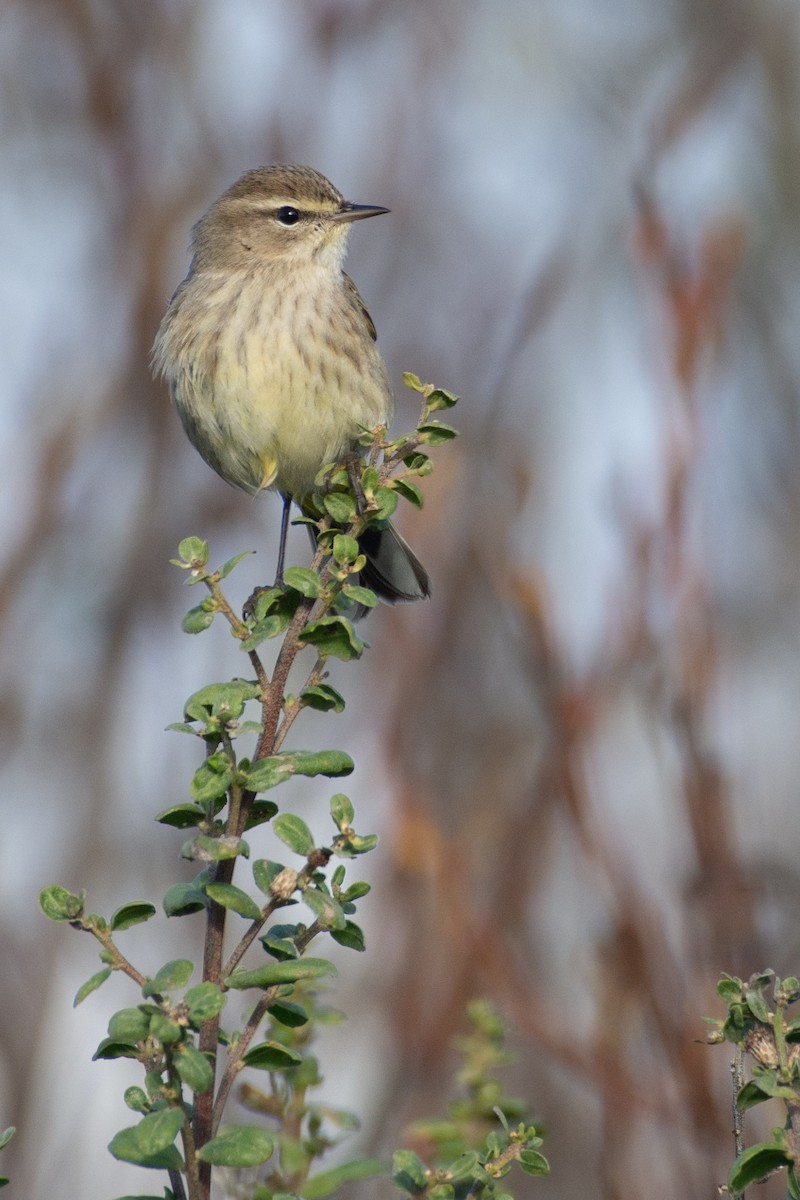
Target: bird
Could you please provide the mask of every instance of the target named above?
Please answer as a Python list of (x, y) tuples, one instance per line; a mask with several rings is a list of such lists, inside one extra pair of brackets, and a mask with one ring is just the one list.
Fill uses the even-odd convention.
[[(395, 405), (387, 367), (377, 347), (375, 326), (355, 285), (342, 268), (352, 223), (389, 212), (386, 208), (349, 202), (319, 170), (294, 164), (277, 164), (248, 170), (210, 206), (192, 229), (190, 269), (169, 302), (152, 348), (153, 373), (165, 380), (186, 434), (205, 461), (228, 483), (251, 495), (274, 489), (283, 499), (277, 582), (282, 584), (286, 538), (292, 502), (302, 509), (323, 466), (355, 453), (363, 431), (391, 422)], [(367, 559), (359, 579), (384, 602), (414, 601), (431, 595), (429, 573), (389, 521), (363, 531), (358, 542)]]

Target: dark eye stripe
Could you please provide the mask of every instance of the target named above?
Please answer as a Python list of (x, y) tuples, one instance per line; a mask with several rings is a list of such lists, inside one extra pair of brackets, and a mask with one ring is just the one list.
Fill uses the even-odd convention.
[(277, 218), (279, 222), (287, 226), (295, 225), (300, 220), (300, 213), (298, 209), (289, 205), (283, 205), (277, 211)]

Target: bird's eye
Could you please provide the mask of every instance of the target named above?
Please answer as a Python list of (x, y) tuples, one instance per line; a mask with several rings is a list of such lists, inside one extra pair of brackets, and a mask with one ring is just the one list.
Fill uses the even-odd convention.
[(300, 213), (298, 209), (290, 205), (286, 205), (280, 207), (277, 211), (277, 217), (279, 222), (287, 226), (295, 225), (300, 220)]

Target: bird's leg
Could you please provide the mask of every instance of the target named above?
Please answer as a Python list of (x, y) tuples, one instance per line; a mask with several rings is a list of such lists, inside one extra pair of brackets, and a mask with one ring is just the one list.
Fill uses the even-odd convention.
[(274, 589), (283, 589), (284, 585), (283, 574), (291, 504), (291, 496), (282, 494), (283, 507), (281, 521), (277, 567), (275, 581), (270, 587), (257, 586), (243, 606), (243, 615), (245, 619), (255, 618), (257, 600), (262, 595)]
[(291, 497), (285, 493), (282, 497), (283, 505), (280, 530), (279, 547), (275, 582), (274, 586), (278, 588), (283, 588), (284, 584), (284, 580), (283, 575), (290, 514)]

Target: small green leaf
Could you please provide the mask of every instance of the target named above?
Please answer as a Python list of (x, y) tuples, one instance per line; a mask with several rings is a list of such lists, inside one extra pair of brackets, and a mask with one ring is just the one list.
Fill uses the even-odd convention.
[(16, 1127), (10, 1126), (5, 1129), (0, 1135), (0, 1149), (4, 1148), (10, 1141), (16, 1133)]
[(161, 811), (156, 817), (156, 821), (177, 829), (196, 827), (207, 815), (205, 809), (196, 804), (182, 803)]
[(359, 926), (350, 920), (346, 920), (343, 927), (331, 930), (331, 935), (338, 944), (357, 951), (362, 952), (366, 949), (365, 940), (363, 932)]
[(255, 681), (235, 679), (223, 683), (207, 685), (189, 697), (184, 708), (184, 713), (187, 720), (194, 720), (205, 722), (212, 716), (224, 721), (237, 720), (242, 714), (247, 700), (257, 698), (260, 694), (260, 685)]
[(243, 1056), (242, 1062), (246, 1066), (269, 1071), (285, 1069), (299, 1064), (302, 1060), (302, 1055), (293, 1050), (274, 1041), (267, 1041), (254, 1047)]
[(328, 975), (336, 976), (337, 972), (332, 962), (322, 959), (307, 957), (299, 960), (267, 963), (252, 970), (238, 968), (223, 981), (227, 987), (238, 990), (254, 987), (262, 989), (279, 984), (294, 983), (301, 979), (313, 979)]
[(345, 707), (345, 701), (338, 691), (328, 684), (321, 683), (303, 690), (300, 694), (300, 702), (305, 706), (321, 711), (327, 711), (342, 712)]
[(423, 386), (418, 376), (411, 372), (403, 372), (403, 382), (406, 387), (419, 393), (423, 392)]
[(750, 1081), (741, 1089), (736, 1099), (737, 1107), (741, 1110), (745, 1110), (769, 1098), (778, 1098), (788, 1100), (796, 1099), (796, 1094), (793, 1088), (781, 1082), (777, 1071), (766, 1071), (759, 1074), (757, 1078)]
[(548, 1160), (540, 1152), (533, 1150), (526, 1149), (520, 1152), (519, 1161), (520, 1166), (525, 1173), (532, 1176), (539, 1176), (548, 1174), (550, 1170)]
[(430, 420), (420, 425), (417, 432), (419, 439), (423, 444), (432, 445), (437, 445), (453, 439), (457, 436), (457, 431), (451, 427), (437, 420)]
[(357, 1180), (383, 1175), (386, 1171), (385, 1165), (377, 1159), (356, 1159), (322, 1172), (310, 1179), (300, 1188), (299, 1195), (304, 1200), (323, 1200), (345, 1184)]
[(316, 572), (309, 568), (297, 567), (288, 567), (283, 574), (286, 584), (306, 597), (315, 599), (320, 595), (321, 589), (320, 579)]
[(184, 986), (189, 980), (194, 970), (194, 965), (190, 960), (180, 959), (169, 961), (161, 967), (154, 977), (148, 981), (142, 990), (145, 996), (159, 995)]
[(261, 800), (255, 800), (249, 808), (245, 825), (245, 831), (249, 830), (272, 819), (278, 811), (278, 806), (273, 801)]
[(178, 883), (170, 887), (164, 897), (163, 906), (165, 913), (168, 917), (183, 916), (203, 910), (207, 907), (207, 898), (204, 892), (192, 884), (184, 883)]
[(93, 1061), (113, 1060), (123, 1057), (134, 1059), (139, 1059), (139, 1052), (131, 1043), (121, 1042), (112, 1038), (106, 1038), (101, 1041), (92, 1057)]
[(207, 563), (209, 550), (207, 542), (197, 537), (186, 537), (179, 542), (178, 553), (184, 563), (205, 565)]
[(331, 798), (330, 805), (331, 815), (337, 827), (340, 831), (351, 826), (355, 816), (354, 808), (349, 798), (345, 794), (337, 793)]
[(211, 883), (206, 886), (206, 893), (210, 898), (223, 907), (251, 920), (259, 920), (262, 914), (260, 908), (252, 898), (240, 888), (235, 885), (226, 883)]
[(54, 921), (66, 921), (73, 920), (82, 915), (85, 901), (85, 891), (75, 895), (60, 885), (52, 885), (40, 891), (39, 898), (40, 906), (45, 916)]
[(736, 1160), (729, 1174), (727, 1187), (730, 1193), (735, 1196), (739, 1195), (747, 1189), (750, 1185), (761, 1181), (776, 1169), (791, 1165), (792, 1159), (786, 1150), (772, 1143), (758, 1143), (744, 1151)]
[(349, 774), (354, 768), (353, 760), (343, 752), (334, 750), (320, 751), (305, 751), (299, 750), (261, 758), (243, 768), (243, 773), (247, 788), (255, 792), (267, 791), (295, 774), (311, 777), (321, 775), (333, 777)]
[(314, 914), (322, 928), (334, 931), (344, 930), (345, 925), (345, 915), (341, 907), (334, 898), (321, 888), (307, 887), (302, 894), (304, 901)]
[(388, 486), (392, 487), (397, 492), (416, 507), (420, 509), (423, 507), (423, 495), (421, 490), (417, 484), (410, 480), (404, 479), (395, 479), (390, 481)]
[(275, 878), (285, 869), (283, 864), (263, 859), (253, 861), (252, 870), (254, 881), (259, 890), (266, 895), (270, 896), (270, 887)]
[(112, 931), (119, 932), (146, 921), (156, 914), (156, 908), (148, 902), (132, 902), (118, 908), (111, 916), (110, 925)]
[(76, 1007), (92, 993), (96, 990), (112, 975), (112, 970), (109, 966), (101, 970), (88, 979), (78, 990), (73, 1001), (73, 1007)]
[(427, 1174), (425, 1166), (421, 1159), (411, 1150), (399, 1150), (394, 1153), (392, 1163), (392, 1179), (397, 1187), (411, 1193), (420, 1193), (425, 1190), (427, 1183)]
[(299, 952), (295, 943), (290, 938), (278, 937), (271, 931), (259, 939), (265, 951), (273, 957), (282, 961), (299, 959)]
[(298, 636), (300, 644), (316, 646), (321, 657), (333, 656), (343, 661), (349, 661), (359, 657), (363, 651), (365, 643), (357, 636), (351, 622), (342, 616), (330, 615), (308, 623)]
[(232, 772), (230, 766), (222, 755), (210, 755), (195, 772), (190, 785), (190, 791), (193, 798), (197, 803), (203, 805), (225, 796), (232, 781)]
[(198, 1157), (201, 1161), (219, 1166), (236, 1167), (251, 1167), (256, 1166), (268, 1160), (273, 1152), (273, 1141), (261, 1128), (254, 1126), (232, 1126), (220, 1127), (217, 1136), (203, 1146), (198, 1152)]
[(226, 578), (238, 564), (241, 561), (255, 552), (253, 551), (246, 551), (238, 554), (225, 562), (219, 570), (220, 579)]
[(115, 1158), (147, 1167), (181, 1170), (184, 1164), (177, 1150), (172, 1144), (183, 1124), (184, 1114), (182, 1109), (171, 1107), (146, 1115), (138, 1125), (118, 1131), (107, 1148)]
[(426, 397), (426, 407), (430, 412), (453, 407), (459, 399), (458, 395), (444, 389), (436, 388)]
[(210, 1090), (214, 1082), (214, 1071), (208, 1059), (191, 1042), (182, 1042), (174, 1050), (174, 1061), (176, 1069), (182, 1080), (196, 1095), (204, 1094)]
[(308, 1023), (309, 1017), (305, 1008), (294, 1002), (286, 1000), (280, 1000), (270, 1005), (269, 1015), (281, 1024), (291, 1028), (296, 1028)]
[(301, 818), (292, 813), (286, 812), (279, 815), (273, 823), (273, 829), (276, 835), (291, 849), (301, 855), (306, 856), (314, 849), (314, 840), (310, 830)]
[(124, 1097), (125, 1104), (133, 1111), (144, 1114), (150, 1111), (150, 1102), (146, 1094), (143, 1089), (137, 1086), (131, 1086), (125, 1090)]
[(746, 993), (746, 1002), (750, 1011), (756, 1019), (765, 1024), (769, 1024), (771, 1019), (770, 1011), (766, 999), (761, 991), (754, 989), (748, 989)]
[(244, 839), (228, 836), (224, 836), (216, 838), (201, 834), (183, 845), (181, 849), (181, 857), (210, 862), (230, 860), (238, 856), (249, 857), (249, 846)]
[(334, 536), (332, 549), (334, 560), (340, 565), (347, 565), (355, 562), (360, 553), (360, 548), (356, 539), (348, 535), (342, 534), (338, 534)]
[(371, 885), (364, 881), (356, 881), (350, 885), (342, 895), (341, 898), (343, 902), (352, 902), (363, 897), (369, 893), (371, 889)]
[(337, 493), (333, 492), (323, 495), (323, 503), (326, 511), (337, 524), (344, 525), (351, 524), (356, 514), (356, 504), (354, 498), (347, 493)]
[(194, 607), (187, 611), (181, 622), (181, 627), (182, 631), (188, 634), (199, 634), (209, 627), (212, 623), (216, 615), (216, 611), (208, 609), (201, 605)]
[(225, 1003), (226, 996), (216, 984), (206, 981), (192, 987), (185, 993), (184, 1002), (187, 1006), (190, 1023), (196, 1028), (218, 1015)]
[(370, 518), (374, 520), (386, 520), (391, 517), (396, 509), (398, 502), (398, 496), (396, 491), (386, 486), (375, 488), (373, 499), (378, 508), (369, 511)]
[(342, 594), (349, 600), (366, 608), (372, 608), (376, 606), (378, 601), (376, 595), (371, 589), (357, 585), (346, 584), (342, 588)]
[(145, 1040), (149, 1033), (150, 1019), (150, 1014), (139, 1008), (132, 1007), (120, 1010), (111, 1016), (108, 1026), (109, 1037), (116, 1041), (132, 1045)]

